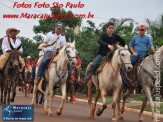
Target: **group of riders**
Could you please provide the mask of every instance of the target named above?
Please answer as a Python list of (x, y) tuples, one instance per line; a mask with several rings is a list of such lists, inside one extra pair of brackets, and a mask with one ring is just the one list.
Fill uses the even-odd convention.
[[(27, 60), (25, 64), (23, 58), (22, 60), (23, 49), (21, 41), (17, 36), (20, 32), (21, 31), (15, 28), (8, 28), (6, 31), (6, 35), (3, 39), (1, 43), (1, 48), (3, 52), (3, 53), (0, 57), (0, 80), (2, 79), (3, 71), (7, 61), (8, 61), (11, 50), (12, 52), (11, 44), (14, 49), (20, 46), (22, 47), (19, 49), (19, 55), (20, 53), (19, 60), (20, 64), (19, 65), (19, 73), (22, 73), (24, 68), (27, 70), (31, 70), (32, 76), (31, 74), (30, 82), (35, 82), (33, 83), (38, 85), (38, 84), (42, 77), (44, 70), (50, 61), (53, 56), (51, 55), (57, 55), (61, 49), (65, 46), (66, 41), (66, 37), (65, 36), (62, 32), (63, 27), (63, 23), (59, 22), (58, 21), (55, 25), (55, 29), (51, 32), (47, 33), (42, 44), (38, 47), (39, 53), (39, 58), (42, 57), (42, 59), (39, 64), (37, 59), (36, 58), (35, 63), (29, 55), (27, 58)], [(119, 42), (123, 47), (127, 44), (126, 43), (124, 39), (118, 35), (113, 33), (114, 31), (114, 23), (112, 22), (108, 22), (106, 28), (106, 33), (105, 33), (99, 36), (98, 43), (100, 45), (99, 49), (98, 54), (92, 63), (90, 68), (89, 69), (86, 73), (86, 75), (83, 79), (78, 82), (82, 86), (86, 85), (92, 75), (99, 66), (104, 58), (109, 53), (110, 53), (114, 52), (116, 43)], [(145, 36), (146, 29), (145, 25), (141, 25), (138, 27), (139, 35), (134, 36), (129, 44), (129, 48), (132, 54), (131, 58), (131, 62), (133, 66), (137, 63), (140, 58), (147, 55), (148, 53), (148, 47), (150, 47), (154, 54), (155, 50), (151, 40), (146, 34)], [(122, 78), (123, 83), (130, 89), (133, 89), (137, 81), (136, 80), (126, 76)], [(76, 67), (76, 68), (81, 66), (81, 60), (79, 57), (79, 52), (76, 53), (76, 58), (78, 63), (73, 66), (73, 68)], [(69, 76), (71, 76), (72, 75), (72, 67), (68, 64)], [(35, 77), (35, 71), (38, 64), (38, 70)], [(123, 71), (120, 71), (121, 75), (123, 75)], [(129, 83), (129, 80), (131, 84), (127, 84)]]

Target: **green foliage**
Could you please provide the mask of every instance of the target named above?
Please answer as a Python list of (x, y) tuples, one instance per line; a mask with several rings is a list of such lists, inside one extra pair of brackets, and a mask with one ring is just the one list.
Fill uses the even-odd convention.
[[(38, 26), (34, 26), (33, 29), (33, 30), (36, 34), (41, 33), (45, 34), (50, 31), (54, 29), (55, 25), (58, 21), (63, 22), (64, 26), (66, 26), (70, 28), (74, 28), (73, 29), (77, 26), (80, 26), (81, 24), (81, 19), (79, 18), (66, 18), (68, 19), (64, 18), (54, 18), (56, 19), (50, 18), (48, 18), (44, 20), (39, 20), (39, 24)], [(72, 11), (67, 11), (67, 12), (62, 8), (52, 8), (51, 11), (52, 13), (57, 14), (65, 14), (69, 13), (69, 17), (70, 16), (73, 14)], [(62, 30), (65, 31), (65, 28)]]
[(26, 61), (26, 58), (28, 55), (32, 57), (33, 61), (38, 53), (38, 50), (37, 50), (39, 43), (35, 43), (31, 40), (28, 38), (23, 37), (19, 37), (22, 42), (23, 50), (23, 57)]

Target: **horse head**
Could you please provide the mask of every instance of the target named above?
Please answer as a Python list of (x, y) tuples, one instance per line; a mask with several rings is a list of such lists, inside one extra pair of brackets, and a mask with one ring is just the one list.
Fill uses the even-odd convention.
[(118, 61), (121, 66), (122, 64), (123, 69), (124, 67), (127, 72), (131, 72), (133, 68), (132, 63), (131, 65), (131, 61), (130, 57), (131, 59), (131, 54), (128, 49), (128, 47), (126, 44), (125, 47), (120, 47), (122, 46), (117, 45), (118, 53), (118, 58), (119, 56)]
[(13, 68), (17, 68), (19, 64), (19, 54), (20, 56), (19, 52), (20, 47), (21, 49), (21, 45), (17, 48), (13, 48), (12, 44), (11, 46), (11, 50), (12, 49), (9, 57), (9, 61), (10, 61)]
[(76, 55), (75, 42), (74, 40), (73, 43), (66, 43), (65, 48), (65, 52), (68, 58), (70, 65), (73, 65), (77, 64)]

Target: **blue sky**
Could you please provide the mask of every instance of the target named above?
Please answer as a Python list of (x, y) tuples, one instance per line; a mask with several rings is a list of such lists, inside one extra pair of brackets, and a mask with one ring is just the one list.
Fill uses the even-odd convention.
[[(12, 8), (14, 2), (18, 1), (20, 3), (24, 2), (30, 4), (28, 3), (34, 4), (32, 3), (38, 2), (42, 3), (45, 2), (51, 4), (58, 1), (59, 3), (63, 3), (64, 5), (68, 2), (75, 3), (79, 3), (77, 2), (81, 1), (81, 3), (85, 4), (84, 8), (75, 8), (71, 9), (74, 13), (85, 14), (89, 12), (93, 13), (95, 17), (96, 18), (90, 19), (95, 23), (97, 27), (102, 23), (107, 22), (109, 18), (120, 18), (118, 19), (125, 18), (131, 18), (133, 19), (140, 24), (145, 23), (145, 19), (148, 18), (152, 20), (158, 20), (161, 14), (163, 14), (163, 0), (54, 0), (5, 0), (1, 0), (0, 3), (0, 37), (4, 37), (5, 35), (6, 29), (10, 27), (15, 27), (21, 30), (20, 36), (24, 36), (29, 38), (32, 39), (34, 35), (33, 28), (34, 25), (38, 25), (38, 19), (4, 19), (2, 18), (2, 14), (19, 14), (22, 12), (26, 12), (35, 14), (44, 13), (50, 13), (50, 12), (49, 8), (33, 8), (29, 9), (23, 8)], [(86, 26), (86, 20), (88, 19), (83, 19), (82, 26)], [(68, 7), (66, 10), (70, 10)]]

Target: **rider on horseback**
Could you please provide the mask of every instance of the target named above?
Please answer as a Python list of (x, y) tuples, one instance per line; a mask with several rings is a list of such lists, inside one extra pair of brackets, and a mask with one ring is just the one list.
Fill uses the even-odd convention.
[(139, 28), (139, 35), (134, 36), (131, 41), (129, 45), (130, 51), (131, 51), (133, 55), (131, 57), (131, 62), (134, 67), (133, 70), (132, 74), (131, 74), (127, 76), (125, 76), (122, 70), (120, 70), (121, 74), (122, 75), (123, 75), (122, 79), (123, 83), (127, 86), (130, 91), (133, 91), (133, 88), (136, 88), (138, 84), (137, 81), (137, 75), (136, 77), (137, 68), (136, 63), (138, 63), (139, 59), (143, 58), (141, 57), (146, 57), (148, 54), (148, 46), (150, 46), (154, 54), (155, 52), (151, 39), (147, 36), (145, 34), (146, 29), (145, 25), (140, 25)]
[[(21, 31), (14, 28), (8, 28), (6, 31), (6, 35), (8, 35), (4, 37), (1, 43), (1, 48), (2, 46), (3, 53), (0, 57), (0, 71), (2, 75), (3, 71), (3, 70), (5, 66), (7, 61), (8, 61), (10, 53), (12, 49), (11, 50), (11, 46), (14, 48), (18, 48), (20, 45), (21, 47), (19, 50), (20, 55), (21, 55), (22, 55), (23, 49), (21, 45), (22, 45), (21, 40), (15, 36), (18, 35), (20, 32)], [(22, 72), (25, 65), (24, 61), (21, 56), (20, 56), (19, 57), (20, 64), (19, 68), (19, 72)]]
[(85, 85), (89, 80), (94, 72), (98, 67), (103, 59), (107, 54), (109, 52), (115, 51), (114, 50), (116, 42), (120, 42), (120, 43), (123, 47), (125, 46), (125, 42), (123, 38), (122, 38), (118, 35), (113, 33), (114, 27), (114, 23), (112, 22), (108, 22), (108, 25), (107, 23), (106, 29), (107, 33), (101, 35), (99, 39), (98, 38), (98, 42), (100, 45), (99, 51), (97, 56), (92, 63), (92, 64), (87, 73), (86, 72), (86, 77), (84, 78), (84, 82), (81, 81), (81, 85)]
[(45, 52), (41, 62), (38, 69), (36, 78), (35, 79), (34, 83), (37, 84), (39, 84), (37, 83), (41, 80), (41, 76), (43, 72), (45, 67), (49, 61), (52, 56), (54, 51), (55, 51), (54, 55), (56, 53), (57, 55), (57, 53), (65, 44), (66, 40), (65, 36), (60, 32), (62, 32), (63, 24), (64, 23), (58, 22), (57, 22), (55, 27), (55, 31), (54, 31), (47, 33), (47, 35), (45, 37), (44, 41), (39, 47), (39, 49), (43, 49), (41, 48), (46, 47), (46, 52)]
[[(139, 35), (134, 36), (131, 41), (129, 45), (130, 50), (133, 54), (131, 58), (131, 61), (132, 65), (135, 65), (140, 58), (145, 55), (147, 55), (148, 50), (148, 46), (151, 47), (151, 48), (154, 54), (155, 52), (155, 50), (151, 40), (148, 36), (145, 35), (146, 28), (145, 25), (140, 25), (139, 28)], [(133, 48), (134, 46), (134, 50)]]

